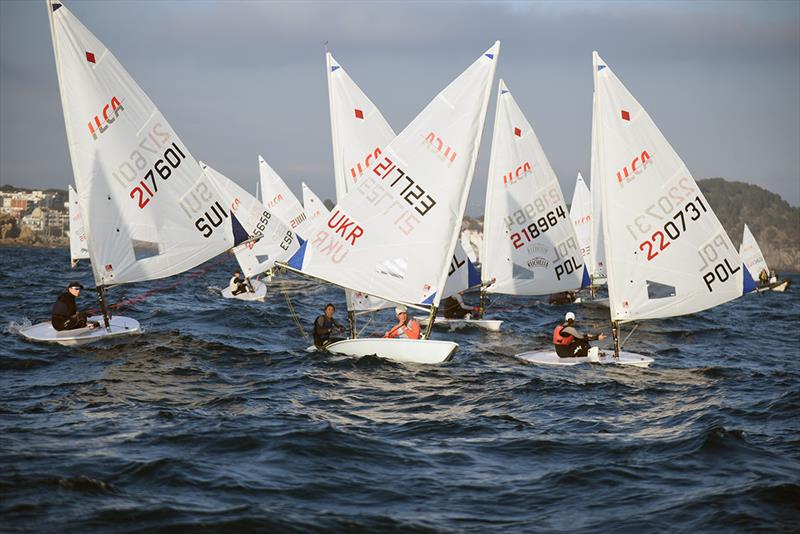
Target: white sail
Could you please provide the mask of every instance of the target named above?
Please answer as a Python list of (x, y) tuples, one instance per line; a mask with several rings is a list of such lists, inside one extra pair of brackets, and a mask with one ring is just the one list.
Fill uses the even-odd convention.
[(402, 132), (382, 150), (378, 161), (339, 202), (317, 232), (289, 262), (292, 267), (342, 286), (397, 302), (437, 306), (441, 298), (456, 243), (476, 160), (499, 49), (499, 41), (437, 96)]
[(486, 283), (496, 280), (486, 287), (486, 292), (519, 295), (539, 295), (580, 288), (582, 284), (584, 269), (580, 248), (558, 181), (530, 124), (523, 114), (504, 82), (500, 79), (488, 179), (484, 224), (484, 250), (482, 254), (482, 280)]
[(277, 172), (259, 155), (259, 163), (260, 181), (263, 204), (270, 212), (286, 224), (294, 232), (303, 237), (308, 230), (308, 218), (301, 204)]
[(313, 232), (318, 225), (329, 215), (329, 210), (314, 192), (303, 182), (302, 184), (303, 206), (308, 220), (307, 224), (311, 231)]
[[(351, 78), (330, 53), (326, 53), (326, 70), (327, 74), (336, 195), (338, 203), (362, 175), (369, 170), (381, 155), (381, 150), (395, 138), (395, 133), (378, 109)], [(394, 303), (359, 292), (345, 290), (348, 311), (357, 311), (378, 310), (394, 306)]]
[(596, 53), (593, 57), (593, 74), (594, 82), (591, 142), (591, 152), (590, 171), (592, 202), (592, 229), (590, 247), (593, 262), (589, 267), (589, 271), (595, 285), (604, 283), (607, 275), (606, 266), (606, 257), (603, 233), (600, 191), (599, 182), (599, 165), (598, 152), (599, 148), (597, 119), (598, 115), (597, 102), (597, 73), (605, 67), (599, 59)]
[(606, 250), (610, 304), (612, 321), (627, 321), (683, 315), (706, 309), (733, 299), (754, 288), (755, 284), (722, 226), (685, 165), (646, 112), (595, 52), (596, 76), (596, 118), (598, 150), (598, 174), (601, 192), (604, 240)]
[(231, 216), (217, 187), (207, 177), (161, 113), (106, 47), (76, 19), (60, 0), (48, 0), (53, 45), (71, 160), (96, 283), (100, 286), (156, 279), (185, 271), (217, 255), (233, 245)]
[[(474, 264), (480, 263), (476, 254), (476, 250), (473, 246), (468, 236), (465, 232), (462, 232), (460, 238), (460, 247), (464, 250), (470, 262)], [(456, 250), (458, 253), (458, 246)]]
[(81, 215), (77, 194), (71, 184), (68, 189), (69, 236), (71, 263), (74, 267), (80, 259), (89, 259), (89, 254), (83, 221)]
[(570, 215), (580, 247), (582, 258), (585, 265), (589, 270), (594, 263), (594, 259), (591, 246), (593, 229), (592, 211), (592, 196), (580, 173), (578, 173), (575, 187), (570, 208)]
[(383, 148), (395, 138), (395, 133), (377, 108), (333, 57), (330, 53), (326, 53), (326, 61), (331, 124), (334, 169), (337, 203), (359, 180), (381, 157)]
[(243, 236), (237, 238), (237, 242), (261, 236), (258, 241), (250, 241), (236, 247), (233, 251), (244, 274), (248, 278), (264, 272), (272, 268), (276, 261), (284, 261), (293, 255), (298, 249), (298, 241), (289, 227), (246, 190), (218, 171), (201, 162), (201, 166), (204, 171), (223, 192), (225, 199), (225, 205), (236, 218)]
[(752, 276), (758, 277), (763, 270), (769, 273), (769, 268), (760, 248), (746, 223), (743, 232), (743, 238), (740, 245), (739, 254)]
[[(371, 169), (380, 158), (382, 149), (394, 139), (396, 134), (377, 108), (331, 54), (326, 53), (331, 120), (332, 140), (337, 201), (353, 187), (362, 175)], [(476, 278), (477, 270), (470, 262), (464, 263), (460, 260), (466, 255), (459, 241), (454, 254), (445, 288), (444, 298), (480, 283)], [(358, 292), (348, 291), (346, 299), (348, 310), (363, 311), (394, 307), (394, 303)]]

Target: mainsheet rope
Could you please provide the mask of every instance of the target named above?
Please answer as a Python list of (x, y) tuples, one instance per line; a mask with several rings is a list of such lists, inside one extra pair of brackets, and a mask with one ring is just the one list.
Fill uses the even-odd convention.
[[(169, 285), (151, 289), (140, 295), (128, 299), (124, 299), (108, 306), (109, 311), (116, 311), (144, 301), (148, 298), (156, 294), (172, 290), (205, 274), (225, 261), (229, 259), (226, 254), (222, 254), (214, 261), (202, 268), (178, 278), (176, 281)], [(87, 310), (87, 314), (96, 314), (101, 311), (98, 307)], [(122, 286), (118, 285), (110, 289), (115, 289)]]

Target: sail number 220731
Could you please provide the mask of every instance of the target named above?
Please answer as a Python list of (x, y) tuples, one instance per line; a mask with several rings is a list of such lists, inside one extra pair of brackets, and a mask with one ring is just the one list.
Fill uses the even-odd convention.
[(661, 229), (657, 230), (651, 235), (650, 239), (642, 242), (639, 246), (639, 250), (643, 252), (647, 252), (647, 261), (650, 261), (656, 257), (670, 245), (672, 241), (678, 239), (687, 228), (687, 215), (691, 222), (698, 220), (708, 210), (699, 195), (694, 200), (689, 202), (672, 216), (672, 220), (665, 223)]

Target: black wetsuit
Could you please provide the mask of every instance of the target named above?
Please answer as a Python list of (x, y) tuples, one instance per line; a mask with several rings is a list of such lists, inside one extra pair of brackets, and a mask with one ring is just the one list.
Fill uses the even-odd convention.
[(561, 331), (561, 337), (573, 336), (574, 340), (570, 345), (555, 345), (556, 352), (559, 357), (586, 357), (590, 348), (589, 341), (598, 339), (598, 335), (586, 334), (582, 334), (573, 326), (565, 326)]
[(342, 340), (340, 337), (332, 338), (331, 333), (334, 328), (341, 329), (341, 326), (333, 318), (329, 319), (324, 315), (320, 315), (315, 319), (314, 326), (314, 343), (317, 348), (322, 348), (331, 343)]
[(466, 309), (462, 306), (463, 300), (461, 302), (453, 296), (451, 296), (442, 301), (443, 314), (445, 318), (452, 319), (463, 319), (466, 315), (471, 313), (472, 309)]
[(87, 327), (86, 312), (78, 312), (75, 302), (75, 298), (68, 290), (60, 294), (52, 308), (51, 323), (55, 330), (60, 331)]
[(248, 288), (246, 284), (245, 285), (245, 280), (241, 277), (232, 277), (229, 286), (230, 286), (232, 295), (236, 295), (248, 292)]

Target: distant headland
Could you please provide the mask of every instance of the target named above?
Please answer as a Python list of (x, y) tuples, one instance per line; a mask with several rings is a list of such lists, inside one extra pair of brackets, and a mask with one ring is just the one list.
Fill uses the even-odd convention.
[[(742, 182), (728, 181), (721, 178), (708, 178), (697, 182), (737, 248), (740, 243), (745, 222), (749, 226), (760, 246), (768, 264), (779, 271), (800, 272), (800, 208), (791, 206), (778, 195), (758, 186)], [(35, 190), (3, 184), (0, 188), (0, 245), (47, 247), (69, 247), (68, 228), (69, 221), (66, 190), (55, 189)], [(462, 226), (475, 251), (479, 255), (483, 222), (482, 217), (474, 218), (465, 217)], [(325, 204), (330, 208), (333, 203), (326, 199)]]

